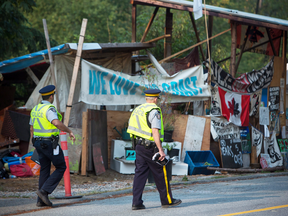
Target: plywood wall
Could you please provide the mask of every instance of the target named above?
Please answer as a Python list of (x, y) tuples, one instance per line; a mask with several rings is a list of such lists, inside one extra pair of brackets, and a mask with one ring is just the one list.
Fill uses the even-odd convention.
[(117, 139), (121, 137), (117, 132), (117, 131), (113, 129), (116, 125), (117, 130), (121, 133), (125, 123), (128, 123), (129, 117), (130, 119), (131, 112), (119, 111), (107, 111), (107, 136), (108, 154), (108, 167), (110, 167), (111, 149), (112, 138), (113, 139)]

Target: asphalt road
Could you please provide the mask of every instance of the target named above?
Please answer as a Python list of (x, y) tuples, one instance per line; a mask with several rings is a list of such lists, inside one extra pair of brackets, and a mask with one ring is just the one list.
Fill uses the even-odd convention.
[(48, 208), (38, 211), (19, 215), (48, 215), (67, 215), (72, 216), (85, 215), (103, 215), (107, 216), (111, 215), (115, 216), (144, 215), (162, 215), (167, 216), (174, 215), (197, 215), (204, 216), (229, 215), (270, 216), (288, 216), (288, 175), (282, 176), (273, 176), (251, 179), (243, 179), (225, 182), (214, 182), (201, 184), (176, 185), (173, 189), (173, 197), (182, 199), (182, 204), (176, 207), (167, 209), (161, 208), (158, 192), (154, 190), (145, 192), (143, 198), (146, 210), (131, 211), (131, 205), (132, 195), (127, 195), (118, 197), (92, 201), (84, 203), (73, 204), (68, 206), (63, 206)]

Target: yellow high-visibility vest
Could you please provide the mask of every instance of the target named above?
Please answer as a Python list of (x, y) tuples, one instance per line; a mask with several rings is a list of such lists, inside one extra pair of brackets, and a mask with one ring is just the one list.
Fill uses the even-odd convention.
[(164, 129), (162, 115), (161, 109), (155, 104), (153, 103), (145, 103), (135, 108), (130, 117), (129, 122), (127, 133), (130, 133), (131, 138), (134, 135), (151, 141), (155, 141), (154, 140), (152, 133), (152, 129), (148, 126), (147, 120), (148, 122), (148, 118), (147, 114), (152, 110), (155, 109), (159, 110), (161, 118), (161, 122), (160, 139), (162, 142), (164, 139)]
[(57, 112), (58, 118), (61, 122), (62, 118), (62, 116), (57, 110), (54, 105), (50, 104), (37, 104), (32, 110), (30, 116), (31, 114), (32, 125), (33, 123), (34, 136), (45, 137), (51, 137), (51, 135), (55, 135), (53, 136), (59, 135), (60, 131), (53, 124), (49, 122), (46, 116), (46, 112), (47, 112), (49, 108), (54, 107)]

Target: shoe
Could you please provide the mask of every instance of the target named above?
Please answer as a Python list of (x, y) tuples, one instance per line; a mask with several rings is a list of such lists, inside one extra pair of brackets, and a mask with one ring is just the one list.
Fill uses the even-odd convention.
[(142, 203), (141, 205), (132, 205), (132, 210), (138, 210), (145, 209), (145, 207)]
[(52, 204), (49, 199), (48, 197), (48, 193), (45, 191), (41, 189), (36, 192), (36, 193), (43, 202), (48, 206), (52, 206)]
[(183, 202), (179, 199), (173, 199), (171, 204), (162, 205), (162, 208), (167, 208), (171, 207), (176, 206), (182, 203)]
[(39, 207), (43, 207), (47, 206), (44, 202), (38, 201), (40, 202), (37, 202), (36, 206)]

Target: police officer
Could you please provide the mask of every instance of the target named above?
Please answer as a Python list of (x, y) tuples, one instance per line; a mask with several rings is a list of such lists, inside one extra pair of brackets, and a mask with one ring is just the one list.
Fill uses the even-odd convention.
[[(39, 181), (39, 190), (36, 192), (38, 196), (36, 205), (39, 207), (46, 206), (53, 206), (48, 197), (48, 194), (51, 194), (57, 186), (62, 178), (66, 168), (63, 152), (58, 143), (59, 139), (59, 134), (60, 130), (69, 133), (70, 139), (75, 140), (75, 137), (71, 130), (64, 125), (61, 121), (62, 120), (62, 116), (56, 109), (52, 104), (54, 100), (54, 96), (56, 93), (54, 85), (49, 85), (39, 90), (39, 92), (42, 96), (42, 102), (34, 107), (31, 112), (30, 125), (30, 131), (33, 145), (36, 149), (38, 153), (40, 165), (41, 165)], [(50, 176), (51, 162), (52, 162), (56, 169)]]
[(135, 172), (133, 186), (133, 197), (132, 210), (146, 209), (143, 204), (142, 195), (148, 176), (150, 169), (152, 173), (159, 193), (162, 206), (164, 208), (170, 207), (178, 205), (182, 202), (180, 199), (173, 199), (171, 190), (167, 175), (166, 167), (159, 164), (152, 160), (153, 155), (158, 151), (160, 155), (159, 161), (163, 161), (166, 156), (162, 147), (161, 143), (164, 137), (164, 130), (161, 109), (156, 104), (159, 98), (160, 90), (156, 89), (149, 89), (144, 91), (145, 95), (146, 103), (139, 106), (134, 109), (129, 120), (129, 124), (127, 132), (131, 134), (132, 140), (136, 145), (135, 147), (136, 153), (135, 168)]

